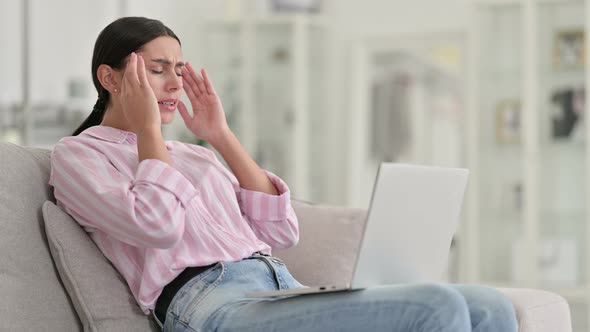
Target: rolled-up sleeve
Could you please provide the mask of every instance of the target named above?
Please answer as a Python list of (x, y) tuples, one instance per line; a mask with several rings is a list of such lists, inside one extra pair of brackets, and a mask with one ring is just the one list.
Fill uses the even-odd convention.
[(178, 171), (160, 160), (148, 159), (140, 162), (134, 175), (130, 177), (117, 170), (104, 154), (77, 141), (67, 141), (56, 145), (52, 153), (50, 183), (54, 188), (54, 195), (64, 208), (87, 230), (98, 229), (109, 234), (123, 242), (136, 246), (159, 248), (168, 248), (173, 246), (181, 239), (184, 232), (186, 210), (191, 201), (198, 195), (193, 185)]
[(237, 194), (241, 210), (244, 216), (248, 219), (253, 230), (260, 239), (276, 249), (285, 249), (296, 245), (299, 239), (299, 234), (298, 221), (294, 211), (291, 205), (290, 191), (285, 182), (271, 172), (264, 171), (277, 190), (280, 195), (274, 195), (240, 188)]

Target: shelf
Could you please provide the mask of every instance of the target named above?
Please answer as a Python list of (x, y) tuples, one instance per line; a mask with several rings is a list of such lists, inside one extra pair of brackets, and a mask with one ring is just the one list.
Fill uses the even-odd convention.
[[(559, 294), (571, 302), (582, 304), (571, 308), (574, 331), (587, 331), (590, 302), (590, 222), (590, 182), (588, 149), (584, 140), (590, 133), (590, 125), (579, 127), (579, 119), (571, 115), (578, 98), (553, 100), (555, 91), (567, 88), (585, 88), (590, 75), (588, 68), (558, 68), (555, 64), (559, 59), (556, 46), (561, 47), (562, 62), (573, 63), (586, 56), (579, 35), (563, 35), (560, 41), (555, 40), (558, 32), (576, 28), (588, 29), (589, 1), (551, 0), (476, 0), (473, 10), (478, 13), (472, 27), (475, 58), (470, 68), (473, 76), (467, 94), (472, 96), (469, 128), (475, 128), (468, 139), (471, 144), (472, 179), (477, 189), (468, 192), (469, 221), (473, 232), (463, 237), (473, 236), (472, 246), (465, 248), (469, 259), (465, 274), (467, 281), (471, 276), (478, 284), (510, 288), (536, 288)], [(497, 143), (497, 127), (499, 123), (509, 129), (499, 132), (518, 143)], [(508, 100), (519, 101), (520, 112), (509, 112), (519, 107), (499, 109), (500, 103)], [(590, 102), (586, 99), (585, 108), (577, 113), (590, 114)], [(553, 131), (568, 134), (567, 138), (553, 138)], [(553, 118), (561, 114), (562, 126), (555, 126)]]
[(503, 143), (495, 142), (492, 144), (487, 144), (483, 147), (480, 150), (481, 155), (485, 156), (486, 155), (490, 156), (494, 156), (493, 159), (499, 162), (506, 162), (505, 158), (513, 157), (515, 159), (521, 159), (522, 157), (523, 147), (521, 143)]
[[(541, 227), (551, 223), (551, 220), (558, 220), (560, 224), (566, 228), (566, 226), (579, 225), (587, 225), (586, 211), (585, 208), (576, 208), (550, 209), (544, 208), (539, 211), (541, 218), (539, 224)], [(497, 207), (484, 206), (480, 209), (481, 215), (481, 221), (480, 225), (487, 225), (491, 224), (505, 227), (515, 225), (519, 225), (523, 222), (522, 218), (523, 218), (522, 212), (514, 209), (501, 208)]]
[(584, 153), (586, 148), (584, 142), (573, 141), (569, 139), (553, 139), (544, 142), (541, 146), (541, 150), (548, 150), (551, 152), (559, 153), (568, 152), (568, 151), (574, 155), (582, 157), (584, 156), (579, 153)]
[[(580, 142), (575, 140), (564, 138), (565, 139), (544, 138), (542, 137), (540, 142), (539, 153), (541, 157), (549, 157), (556, 154), (561, 155), (568, 154), (572, 157), (579, 158), (580, 162), (584, 162), (586, 149), (585, 142)], [(520, 143), (501, 143), (495, 141), (491, 143), (485, 144), (480, 148), (480, 155), (485, 156), (494, 156), (489, 158), (491, 158), (500, 162), (507, 162), (504, 158), (510, 158), (522, 160), (522, 154), (524, 151), (524, 146)]]
[(487, 222), (493, 224), (500, 224), (504, 226), (522, 222), (522, 214), (518, 211), (496, 208), (486, 207), (481, 208), (482, 222)]
[(548, 217), (559, 217), (570, 220), (585, 220), (586, 216), (586, 210), (583, 208), (576, 208), (558, 209), (554, 209), (542, 208), (540, 212), (541, 216)]
[(512, 79), (516, 78), (518, 81), (522, 76), (522, 66), (516, 65), (505, 68), (493, 68), (485, 67), (480, 70), (480, 72), (487, 81), (490, 77), (495, 78), (507, 78)]
[[(584, 68), (574, 69), (554, 69), (552, 64), (547, 64), (547, 65), (539, 67), (545, 69), (539, 71), (540, 76), (548, 81), (554, 80), (555, 78), (580, 79), (583, 83), (584, 77)], [(552, 68), (548, 70), (546, 68)]]

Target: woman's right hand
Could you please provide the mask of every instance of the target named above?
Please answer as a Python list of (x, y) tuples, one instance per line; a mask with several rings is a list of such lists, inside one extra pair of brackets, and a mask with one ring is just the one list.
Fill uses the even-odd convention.
[(157, 99), (147, 79), (144, 58), (133, 52), (131, 55), (125, 70), (121, 84), (120, 100), (124, 115), (132, 132), (138, 135), (145, 130), (149, 130), (156, 129), (160, 132), (161, 120)]

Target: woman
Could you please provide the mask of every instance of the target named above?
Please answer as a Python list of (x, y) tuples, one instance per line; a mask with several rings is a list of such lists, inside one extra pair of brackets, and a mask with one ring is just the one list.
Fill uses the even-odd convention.
[[(298, 242), (298, 223), (290, 203), (289, 189), (283, 181), (271, 173), (261, 170), (245, 151), (227, 125), (222, 104), (205, 70), (199, 73), (188, 63), (184, 63), (179, 38), (159, 21), (137, 17), (117, 19), (103, 30), (96, 41), (92, 63), (92, 76), (99, 97), (90, 117), (71, 136), (62, 139), (53, 150), (50, 182), (59, 205), (82, 225), (100, 249), (126, 280), (137, 302), (145, 314), (152, 314), (164, 331), (454, 331), (516, 331), (515, 313), (511, 303), (493, 290), (481, 287), (458, 286), (452, 287), (431, 284), (390, 286), (351, 292), (279, 298), (248, 298), (243, 295), (251, 292), (301, 287), (281, 261), (271, 256), (271, 248), (289, 248)], [(187, 128), (196, 136), (208, 141), (221, 155), (231, 170), (227, 170), (210, 150), (199, 146), (163, 139), (160, 126), (171, 123), (177, 108)], [(183, 89), (192, 105), (192, 112), (179, 100)]]

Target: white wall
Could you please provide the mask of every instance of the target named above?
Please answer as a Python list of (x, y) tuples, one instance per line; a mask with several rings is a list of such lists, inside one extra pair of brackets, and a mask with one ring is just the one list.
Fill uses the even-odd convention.
[[(182, 41), (185, 58), (197, 64), (199, 42), (193, 38), (197, 20), (219, 18), (225, 14), (229, 1), (191, 0), (162, 1), (150, 0), (105, 0), (101, 1), (85, 0), (31, 0), (31, 102), (63, 102), (67, 95), (67, 81), (75, 77), (87, 80), (92, 96), (95, 92), (91, 82), (90, 67), (93, 45), (100, 30), (119, 15), (145, 16), (161, 20), (175, 31)], [(428, 0), (403, 1), (397, 0), (323, 0), (322, 13), (333, 25), (333, 30), (328, 71), (331, 76), (331, 89), (325, 93), (330, 102), (323, 117), (327, 127), (325, 139), (315, 142), (321, 145), (322, 156), (315, 157), (312, 161), (325, 175), (322, 185), (323, 202), (343, 205), (347, 204), (347, 170), (349, 138), (347, 134), (349, 113), (353, 111), (350, 104), (351, 72), (351, 61), (350, 52), (354, 43), (366, 37), (458, 30), (467, 27), (469, 2), (462, 0), (448, 0), (444, 1)], [(20, 100), (22, 94), (21, 89), (22, 46), (20, 0), (3, 0), (0, 4), (0, 41), (4, 48), (0, 55), (0, 103)], [(257, 8), (257, 0), (250, 0), (250, 6), (244, 3), (242, 9)]]
[(31, 64), (30, 73), (31, 102), (35, 103), (48, 102), (60, 102), (66, 99), (67, 93), (67, 82), (73, 78), (82, 78), (91, 83), (90, 67), (94, 42), (100, 30), (117, 16), (118, 10), (118, 3), (112, 0), (98, 1), (85, 0), (81, 1), (67, 0), (54, 0), (50, 1), (38, 0), (31, 0), (30, 5), (31, 38), (30, 43)]
[[(101, 27), (116, 16), (116, 1), (106, 0), (101, 2), (86, 0), (75, 1), (71, 0), (55, 0), (51, 1), (31, 0), (29, 10), (30, 16), (29, 36), (30, 68), (29, 72), (30, 98), (33, 103), (63, 101), (67, 92), (66, 81), (76, 77), (89, 77), (93, 43)], [(23, 57), (22, 0), (5, 0), (0, 3), (0, 41), (3, 50), (0, 54), (0, 103), (17, 102), (22, 101)]]
[[(180, 0), (173, 2), (131, 0), (127, 1), (109, 0), (96, 1), (92, 0), (30, 0), (30, 95), (32, 103), (63, 102), (67, 96), (67, 82), (73, 78), (87, 80), (92, 94), (94, 94), (91, 78), (90, 67), (94, 43), (100, 31), (109, 23), (121, 15), (144, 16), (161, 20), (178, 34), (184, 44), (185, 56), (190, 56), (191, 50), (199, 46), (191, 41), (192, 23), (203, 17), (223, 15), (223, 1), (200, 1)], [(3, 0), (0, 4), (0, 41), (2, 48), (0, 55), (0, 103), (19, 102), (22, 98), (22, 5), (20, 0)]]
[(22, 62), (21, 50), (22, 46), (22, 38), (21, 19), (22, 13), (20, 0), (5, 0), (0, 3), (0, 43), (2, 49), (0, 52), (0, 104), (10, 104), (19, 102), (22, 98), (21, 88), (22, 86), (21, 72)]
[(179, 0), (171, 1), (149, 0), (128, 0), (128, 8), (125, 14), (127, 16), (145, 16), (151, 18), (160, 20), (175, 32), (182, 42), (183, 54), (186, 60), (196, 63), (199, 59), (194, 59), (198, 46), (198, 41), (193, 38), (198, 20), (218, 18), (224, 15), (224, 2), (219, 0), (215, 1), (203, 0)]

